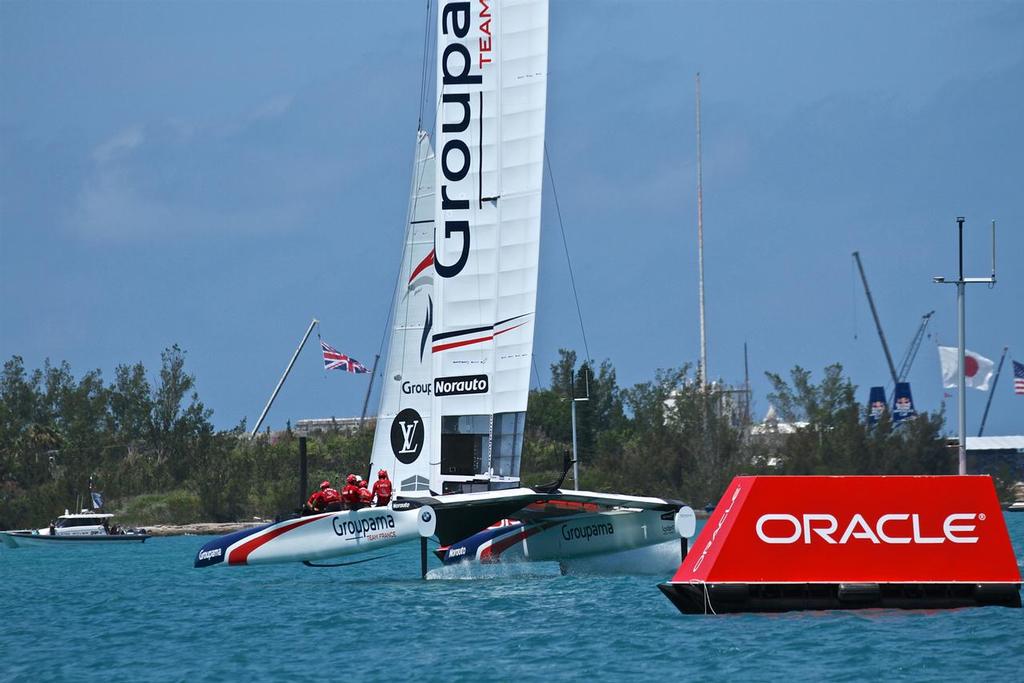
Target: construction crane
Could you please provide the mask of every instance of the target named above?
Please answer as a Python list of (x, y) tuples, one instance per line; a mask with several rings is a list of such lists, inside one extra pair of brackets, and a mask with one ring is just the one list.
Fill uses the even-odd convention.
[(905, 381), (925, 335), (926, 330), (931, 318), (934, 314), (934, 310), (923, 315), (919, 326), (901, 361), (899, 371), (896, 370), (877, 312), (874, 302), (858, 252), (856, 251), (852, 254), (855, 259), (874, 321), (883, 349), (894, 385)]
[(856, 262), (874, 320), (875, 324), (883, 349), (885, 356), (894, 384), (900, 381), (881, 325), (873, 299), (862, 265), (858, 251), (854, 251), (852, 254)]
[(902, 382), (906, 380), (912, 365), (915, 359), (924, 337), (926, 329), (935, 311), (933, 310), (923, 315), (919, 326), (901, 362), (898, 374), (898, 381)]

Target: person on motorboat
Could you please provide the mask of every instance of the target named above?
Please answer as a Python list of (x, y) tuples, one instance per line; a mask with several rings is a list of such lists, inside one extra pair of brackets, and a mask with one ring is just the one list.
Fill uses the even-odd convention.
[(346, 508), (351, 509), (359, 509), (360, 505), (360, 499), (357, 474), (349, 474), (346, 479), (346, 484), (341, 493), (342, 500)]
[(388, 477), (388, 473), (384, 468), (378, 471), (378, 479), (374, 484), (372, 491), (372, 495), (376, 498), (376, 507), (382, 507), (387, 506), (390, 502), (392, 494), (392, 484)]
[(369, 489), (367, 483), (363, 478), (359, 477), (357, 484), (359, 488), (359, 501), (361, 507), (369, 507), (372, 503), (373, 495)]

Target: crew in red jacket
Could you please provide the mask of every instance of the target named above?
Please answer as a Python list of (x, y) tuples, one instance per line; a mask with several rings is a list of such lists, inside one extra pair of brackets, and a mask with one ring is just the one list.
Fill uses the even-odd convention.
[(367, 482), (360, 477), (358, 481), (360, 502), (361, 507), (367, 507), (371, 505), (373, 496), (367, 486)]
[(341, 496), (337, 490), (329, 486), (321, 490), (324, 511), (340, 511), (342, 508), (342, 500)]
[(360, 501), (359, 492), (359, 488), (357, 484), (359, 478), (354, 474), (349, 474), (346, 479), (346, 484), (341, 493), (341, 497), (343, 502), (348, 509), (358, 509)]
[(392, 492), (392, 485), (386, 470), (382, 469), (378, 472), (378, 478), (373, 487), (372, 493), (376, 500), (376, 506), (380, 507), (387, 506), (391, 500)]
[(321, 512), (325, 507), (325, 491), (330, 490), (330, 482), (326, 480), (321, 483), (319, 490), (313, 492), (308, 499), (305, 505), (305, 512)]

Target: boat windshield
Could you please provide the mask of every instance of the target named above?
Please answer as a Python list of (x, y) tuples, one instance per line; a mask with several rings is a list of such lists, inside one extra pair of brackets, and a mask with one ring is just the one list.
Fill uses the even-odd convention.
[(88, 526), (102, 526), (104, 523), (104, 518), (96, 517), (76, 517), (74, 518), (61, 518), (57, 520), (56, 527), (59, 528), (64, 528)]

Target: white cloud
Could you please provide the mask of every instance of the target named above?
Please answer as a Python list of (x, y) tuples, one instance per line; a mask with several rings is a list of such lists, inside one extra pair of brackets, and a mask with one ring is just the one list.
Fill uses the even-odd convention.
[(93, 157), (96, 163), (102, 165), (129, 154), (142, 145), (145, 140), (145, 135), (141, 126), (133, 126), (118, 133), (94, 148)]

